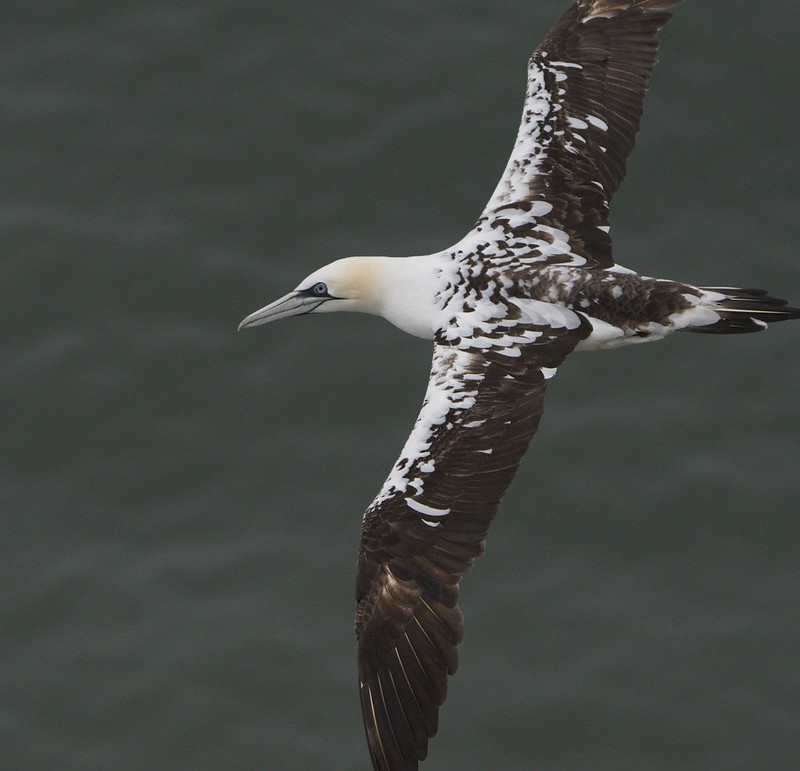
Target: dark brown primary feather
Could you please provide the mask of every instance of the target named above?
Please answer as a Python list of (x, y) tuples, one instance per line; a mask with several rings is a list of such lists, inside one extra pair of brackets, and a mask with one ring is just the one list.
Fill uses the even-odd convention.
[[(672, 16), (664, 10), (677, 5), (680, 0), (578, 0), (571, 5), (534, 52), (529, 63), (529, 86), (517, 143), (503, 178), (484, 212), (485, 217), (499, 207), (526, 201), (546, 201), (554, 207), (549, 214), (535, 218), (535, 222), (567, 232), (572, 251), (587, 260), (587, 266), (605, 268), (614, 265), (608, 228), (609, 203), (625, 176), (627, 160), (633, 147), (642, 116), (644, 99), (656, 60), (659, 31)], [(545, 116), (530, 108), (544, 99), (550, 103)]]
[(560, 170), (549, 183), (557, 179), (566, 186), (601, 181), (607, 201), (611, 200), (625, 176), (627, 160), (633, 148), (643, 112), (644, 99), (656, 60), (659, 30), (672, 18), (665, 10), (676, 6), (681, 0), (582, 0), (572, 4), (536, 49), (532, 60), (575, 62), (583, 69), (568, 68), (563, 97), (563, 122), (568, 118), (583, 120), (591, 114), (608, 124), (608, 131), (602, 131), (592, 123), (584, 133), (587, 145), (578, 156), (566, 156), (561, 142), (551, 148), (554, 164)]
[[(511, 357), (496, 350), (462, 350), (437, 342), (431, 382), (475, 392), (469, 407), (447, 409), (444, 421), (432, 427), (429, 448), (424, 454), (434, 465), (398, 462), (419, 485), (381, 495), (365, 514), (358, 565), (356, 627), (358, 666), (363, 716), (374, 768), (383, 770), (416, 769), (427, 753), (428, 738), (436, 734), (439, 708), (446, 698), (448, 676), (457, 669), (457, 648), (463, 637), (462, 615), (457, 605), (459, 579), (483, 551), (488, 527), (541, 418), (546, 381), (541, 368), (555, 368), (589, 331), (586, 321), (573, 329), (542, 327), (540, 340), (519, 349), (520, 356)], [(422, 520), (429, 509), (448, 512), (434, 528)]]

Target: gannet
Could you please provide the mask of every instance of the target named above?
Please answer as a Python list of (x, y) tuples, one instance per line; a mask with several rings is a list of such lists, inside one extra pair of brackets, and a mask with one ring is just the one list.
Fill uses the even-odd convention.
[(434, 254), (410, 257), (347, 257), (318, 269), (288, 294), (243, 319), (240, 329), (302, 314), (353, 311), (382, 316), (407, 333), (434, 341), (432, 369), (422, 408), (397, 462), (364, 516), (357, 565), (355, 629), (361, 706), (372, 764), (381, 771), (416, 770), (437, 730), (438, 716), (463, 637), (462, 615), (458, 606), (459, 580), (483, 551), (489, 525), (540, 421), (546, 385), (572, 350), (605, 348), (658, 340), (675, 331), (726, 334), (762, 331), (769, 322), (799, 318), (800, 311), (760, 290), (701, 286), (642, 276), (613, 262), (608, 217), (610, 201), (620, 184), (638, 129), (661, 30), (678, 0), (575, 0), (530, 57), (522, 120), (506, 170), (474, 228), (457, 244)]

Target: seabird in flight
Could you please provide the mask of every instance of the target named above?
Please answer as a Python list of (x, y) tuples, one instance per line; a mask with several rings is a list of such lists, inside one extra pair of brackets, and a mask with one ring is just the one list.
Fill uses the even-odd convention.
[(527, 90), (519, 132), (504, 174), (474, 228), (457, 244), (434, 254), (403, 258), (349, 256), (315, 271), (287, 295), (245, 318), (240, 329), (310, 312), (357, 311), (382, 316), (405, 332), (434, 341), (432, 370), (421, 411), (397, 462), (363, 519), (357, 571), (355, 628), (361, 704), (372, 764), (381, 771), (417, 769), (434, 734), (464, 631), (458, 602), (459, 580), (483, 551), (489, 525), (540, 420), (546, 385), (572, 350), (605, 348), (658, 340), (675, 331), (724, 334), (762, 331), (769, 322), (800, 318), (800, 311), (760, 290), (696, 286), (682, 282), (644, 277), (613, 262), (609, 227), (609, 202), (621, 183), (638, 128), (661, 30), (678, 0), (574, 0), (529, 60)]

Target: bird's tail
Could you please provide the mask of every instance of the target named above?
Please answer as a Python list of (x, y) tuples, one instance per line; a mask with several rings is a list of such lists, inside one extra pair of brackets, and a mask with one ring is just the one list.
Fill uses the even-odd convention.
[(756, 332), (766, 329), (769, 323), (800, 318), (800, 309), (789, 307), (786, 300), (769, 296), (765, 290), (722, 287), (702, 287), (702, 305), (713, 310), (719, 317), (717, 321), (709, 324), (684, 327), (685, 331), (720, 334), (732, 334)]

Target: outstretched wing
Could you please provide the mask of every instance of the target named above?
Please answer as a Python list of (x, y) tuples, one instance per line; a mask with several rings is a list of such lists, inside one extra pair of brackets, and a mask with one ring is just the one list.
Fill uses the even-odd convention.
[(431, 377), (422, 410), (406, 445), (384, 487), (365, 515), (358, 564), (356, 628), (358, 665), (363, 718), (374, 768), (383, 771), (415, 769), (427, 753), (428, 738), (436, 734), (439, 708), (446, 698), (447, 676), (457, 670), (457, 647), (463, 638), (462, 617), (457, 604), (459, 579), (482, 552), (489, 525), (541, 418), (546, 382), (564, 358), (589, 331), (587, 322), (569, 310), (543, 305), (540, 324), (532, 323), (529, 311), (526, 324), (500, 324), (469, 339), (438, 340), (435, 347)]
[(516, 142), (504, 173), (482, 216), (487, 218), (500, 207), (523, 202), (546, 201), (545, 215), (536, 217), (536, 223), (566, 231), (574, 253), (589, 254), (595, 267), (609, 267), (613, 264), (608, 226), (608, 204), (622, 181), (640, 123), (645, 95), (656, 58), (658, 32), (671, 17), (666, 11), (681, 0), (575, 0), (537, 48), (529, 61), (527, 94)]

